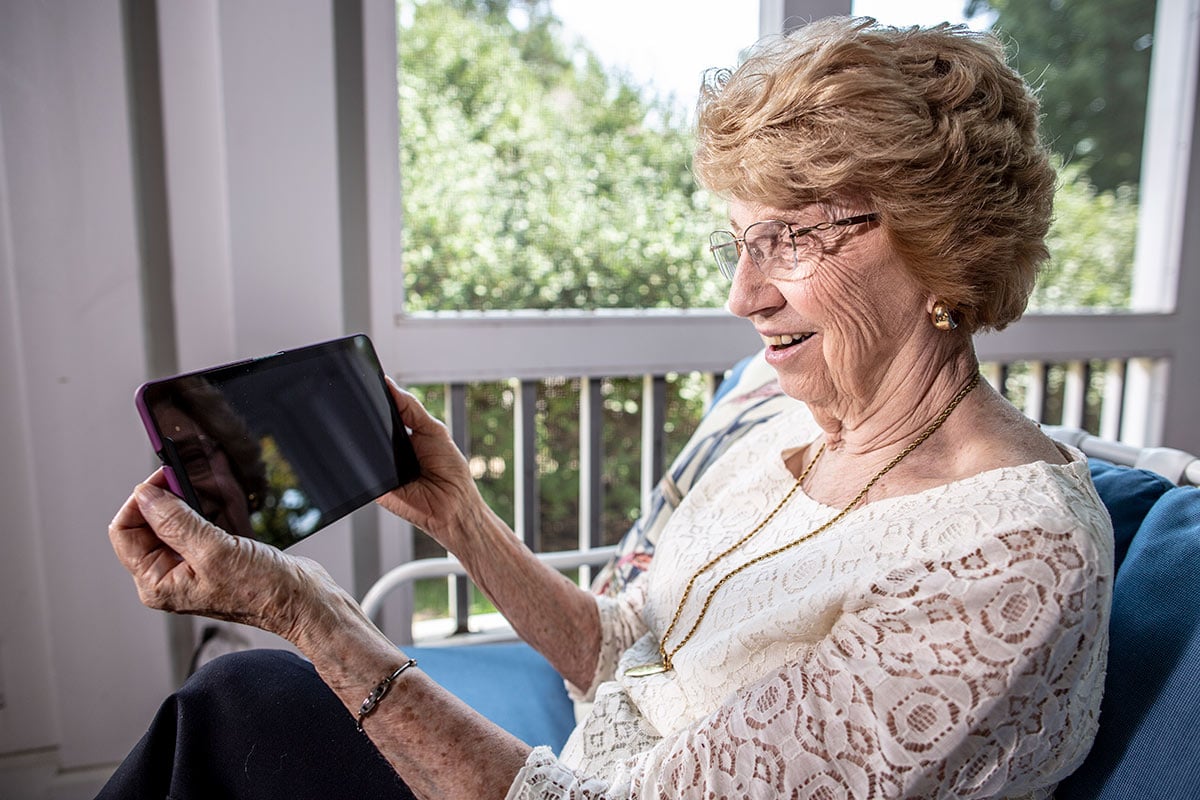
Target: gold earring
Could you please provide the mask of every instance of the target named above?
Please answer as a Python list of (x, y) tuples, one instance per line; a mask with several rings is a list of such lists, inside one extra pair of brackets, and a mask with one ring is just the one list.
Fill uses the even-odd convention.
[(954, 320), (952, 310), (944, 301), (937, 301), (934, 305), (931, 312), (931, 320), (934, 327), (941, 331), (951, 331), (958, 327), (958, 323)]

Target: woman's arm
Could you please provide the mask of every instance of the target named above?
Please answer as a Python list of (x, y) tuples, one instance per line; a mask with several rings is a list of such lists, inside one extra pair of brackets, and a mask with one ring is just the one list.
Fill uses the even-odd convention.
[(392, 396), (401, 417), (407, 427), (422, 470), (420, 479), (382, 497), (380, 504), (426, 531), (462, 562), (469, 575), (525, 641), (541, 652), (562, 676), (577, 686), (589, 686), (595, 672), (601, 639), (600, 623), (594, 596), (540, 561), (482, 499), (464, 458), (443, 424), (427, 413), (414, 396), (392, 385)]
[[(254, 625), (288, 639), (307, 657), (353, 715), (371, 690), (407, 659), (365, 617), (358, 606), (315, 561), (298, 558), (252, 540), (231, 536), (209, 524), (162, 487), (164, 483), (160, 472), (134, 492), (111, 523), (109, 533), (116, 554), (133, 576), (141, 599), (147, 606), (182, 613), (195, 613)], [(413, 791), (422, 798), (503, 798), (529, 752), (529, 747), (471, 710), (423, 674), (418, 667), (404, 672), (364, 723), (364, 730)]]

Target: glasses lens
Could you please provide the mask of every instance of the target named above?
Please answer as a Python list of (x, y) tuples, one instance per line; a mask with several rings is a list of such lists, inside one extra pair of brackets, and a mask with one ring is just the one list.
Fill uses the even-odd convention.
[(745, 239), (747, 248), (754, 263), (764, 272), (775, 273), (789, 273), (795, 264), (795, 255), (792, 238), (786, 224), (778, 221), (764, 221), (751, 225), (746, 232)]
[(728, 231), (715, 231), (710, 236), (710, 248), (721, 271), (727, 278), (732, 280), (735, 272), (739, 254), (738, 242), (732, 233)]

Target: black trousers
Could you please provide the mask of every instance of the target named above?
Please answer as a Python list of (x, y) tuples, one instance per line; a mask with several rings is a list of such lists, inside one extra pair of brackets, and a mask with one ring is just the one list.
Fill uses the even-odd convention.
[(144, 798), (180, 800), (266, 798), (282, 800), (366, 798), (373, 800), (410, 800), (413, 796), (367, 737), (356, 729), (353, 717), (307, 662), (286, 651), (254, 650), (219, 657), (196, 672), (179, 691), (165, 701), (149, 729), (99, 794), (97, 800)]

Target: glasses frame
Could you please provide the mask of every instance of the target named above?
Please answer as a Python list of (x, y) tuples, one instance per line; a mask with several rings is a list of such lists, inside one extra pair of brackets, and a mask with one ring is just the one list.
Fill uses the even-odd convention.
[[(740, 237), (727, 230), (717, 230), (710, 234), (710, 249), (722, 274), (732, 282), (743, 251), (750, 253), (750, 258), (755, 267), (763, 271), (762, 265), (758, 263), (753, 254), (746, 246), (746, 237), (755, 226), (772, 223), (784, 225), (787, 229), (793, 252), (793, 271), (799, 267), (799, 259), (796, 247), (796, 239), (814, 232), (875, 222), (880, 218), (877, 211), (831, 221), (820, 222), (814, 225), (801, 227), (782, 220), (773, 219), (757, 221), (748, 226)], [(731, 245), (736, 246), (737, 256), (730, 266), (726, 265), (718, 251), (723, 250)], [(714, 241), (716, 236), (728, 237), (728, 241), (724, 241), (719, 244)]]

